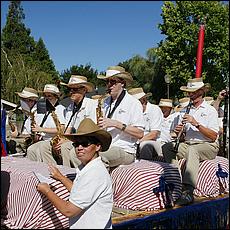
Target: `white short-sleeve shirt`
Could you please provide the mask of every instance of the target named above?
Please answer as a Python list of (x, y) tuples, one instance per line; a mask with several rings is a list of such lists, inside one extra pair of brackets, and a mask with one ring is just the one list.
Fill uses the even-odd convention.
[[(190, 115), (193, 116), (196, 121), (203, 126), (212, 130), (217, 133), (218, 133), (219, 130), (218, 113), (214, 107), (210, 105), (205, 101), (203, 101), (201, 105), (197, 108), (196, 108), (192, 106), (189, 112)], [(212, 142), (212, 140), (203, 135), (197, 128), (189, 123), (188, 122), (185, 126), (186, 133), (185, 140), (186, 141), (199, 141)], [(186, 109), (187, 108), (184, 108), (184, 109), (180, 111), (180, 123), (185, 113)]]
[[(127, 90), (126, 93), (120, 104), (118, 106), (112, 116), (111, 119), (117, 120), (127, 125), (128, 126), (129, 125), (134, 126), (141, 129), (142, 130), (144, 130), (144, 122), (143, 109), (142, 105), (138, 99), (127, 93)], [(135, 153), (135, 147), (134, 145), (137, 140), (138, 139), (121, 130), (114, 127), (110, 127), (106, 130), (111, 134), (112, 138), (112, 141), (111, 146), (117, 146), (121, 148), (125, 151), (131, 153)], [(105, 99), (104, 104), (104, 113), (107, 118), (109, 111), (109, 105), (110, 97), (109, 97)], [(116, 101), (114, 101), (111, 106), (111, 110), (112, 109)]]
[(112, 228), (111, 215), (112, 214), (113, 200), (112, 183), (111, 178), (101, 159), (100, 156), (95, 159), (89, 162), (85, 167), (81, 169), (77, 168), (77, 174), (75, 180), (74, 180), (72, 189), (71, 189), (69, 201), (78, 207), (84, 210), (83, 214), (79, 216), (71, 217), (70, 220), (70, 229), (99, 229)]
[(155, 130), (156, 131), (161, 131), (161, 129), (163, 121), (163, 115), (162, 111), (158, 105), (150, 104), (152, 103), (147, 102), (146, 109), (144, 113), (143, 112), (144, 117), (145, 127), (144, 131), (144, 135), (148, 134), (150, 132)]

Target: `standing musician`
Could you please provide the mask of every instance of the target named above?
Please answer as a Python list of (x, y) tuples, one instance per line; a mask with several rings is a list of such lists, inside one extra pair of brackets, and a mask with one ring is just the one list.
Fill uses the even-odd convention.
[[(11, 128), (11, 139), (8, 143), (9, 145), (13, 143), (14, 142), (16, 142), (16, 148), (13, 153), (18, 152), (22, 152), (26, 153), (27, 149), (26, 138), (30, 138), (31, 132), (31, 116), (28, 115), (31, 113), (35, 113), (37, 109), (37, 105), (38, 95), (37, 91), (32, 88), (26, 87), (21, 91), (23, 92), (16, 92), (20, 99), (20, 104), (24, 117), (20, 132), (16, 126), (10, 122), (10, 117), (9, 120)], [(8, 146), (9, 149), (11, 149), (11, 146)]]
[(132, 76), (121, 66), (112, 66), (107, 69), (106, 75), (98, 75), (97, 78), (106, 80), (106, 85), (109, 96), (103, 100), (104, 105), (103, 110), (104, 116), (99, 118), (98, 126), (103, 129), (105, 129), (111, 134), (112, 138), (112, 143), (109, 149), (105, 152), (101, 152), (100, 155), (106, 158), (108, 161), (109, 166), (111, 170), (118, 166), (122, 164), (129, 164), (135, 161), (135, 157), (136, 149), (135, 144), (137, 140), (142, 138), (144, 133), (144, 124), (143, 109), (141, 104), (139, 100), (135, 98), (126, 91), (126, 85), (133, 80)]
[[(96, 112), (97, 102), (94, 100), (86, 97), (86, 93), (94, 91), (94, 86), (92, 83), (88, 82), (86, 76), (76, 75), (71, 75), (68, 84), (61, 82), (61, 84), (69, 88), (70, 94), (71, 104), (65, 109), (64, 114), (65, 112), (66, 125), (64, 133), (67, 134), (75, 133), (81, 121), (85, 118), (91, 118), (96, 123)], [(80, 160), (76, 157), (75, 150), (73, 147), (72, 142), (63, 138), (59, 142), (56, 146), (56, 151), (60, 151), (63, 161), (63, 165), (68, 166), (72, 166), (77, 167), (81, 164)]]
[(59, 98), (61, 94), (57, 86), (53, 84), (46, 84), (43, 91), (41, 92), (44, 96), (46, 103), (46, 109), (45, 113), (37, 113), (37, 120), (36, 125), (33, 126), (32, 131), (42, 136), (42, 140), (38, 142), (31, 145), (27, 150), (27, 156), (30, 160), (48, 163), (58, 164), (57, 163), (52, 153), (52, 147), (50, 142), (57, 133), (57, 129), (56, 124), (52, 116), (52, 111), (54, 110), (61, 125), (63, 130), (64, 129), (66, 121), (64, 117), (64, 111), (65, 107), (59, 104)]
[(174, 151), (175, 143), (170, 142), (162, 146), (163, 154), (166, 162), (175, 164), (179, 169), (178, 159), (186, 158), (186, 167), (182, 177), (182, 195), (176, 203), (179, 205), (186, 205), (194, 201), (193, 192), (196, 187), (196, 185), (200, 161), (211, 160), (215, 158), (219, 150), (218, 137), (219, 126), (218, 123), (218, 114), (214, 107), (205, 102), (203, 98), (204, 94), (210, 89), (210, 85), (208, 83), (204, 84), (202, 78), (188, 79), (187, 86), (181, 86), (180, 90), (187, 92), (192, 104), (190, 111), (186, 115), (187, 106), (180, 111), (181, 115), (181, 120), (174, 130), (176, 134), (180, 134), (182, 127), (184, 130), (183, 136), (184, 141), (179, 144), (178, 151)]

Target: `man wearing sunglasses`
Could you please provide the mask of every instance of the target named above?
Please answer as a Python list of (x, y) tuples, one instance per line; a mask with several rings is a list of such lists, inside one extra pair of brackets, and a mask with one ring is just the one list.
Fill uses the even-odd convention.
[[(85, 118), (90, 118), (94, 121), (96, 121), (96, 112), (97, 102), (94, 100), (86, 97), (86, 94), (93, 91), (94, 87), (93, 83), (88, 82), (86, 76), (76, 75), (71, 75), (68, 84), (61, 82), (60, 84), (68, 87), (71, 101), (72, 101), (70, 105), (65, 109), (64, 113), (66, 121), (66, 124), (64, 132), (66, 134), (75, 133), (81, 121)], [(72, 142), (63, 138), (62, 138), (56, 146), (55, 150), (60, 151), (63, 161), (63, 165), (77, 167), (82, 162), (76, 157), (75, 150), (72, 145)]]
[(111, 170), (118, 166), (122, 164), (129, 164), (134, 162), (136, 149), (135, 148), (135, 144), (137, 140), (142, 138), (144, 133), (144, 120), (142, 110), (142, 106), (139, 100), (138, 100), (128, 93), (126, 89), (126, 85), (131, 83), (133, 80), (132, 76), (121, 66), (112, 66), (107, 69), (106, 75), (98, 75), (97, 78), (106, 80), (106, 85), (109, 96), (104, 101), (103, 112), (104, 116), (100, 118), (98, 123), (99, 127), (108, 131), (112, 136), (112, 143), (108, 151), (99, 153), (100, 155), (106, 158), (109, 162), (109, 166)]
[(62, 174), (56, 167), (49, 165), (49, 169), (51, 176), (57, 180), (61, 181), (70, 193), (69, 201), (64, 200), (57, 196), (47, 183), (38, 183), (37, 190), (44, 194), (61, 213), (69, 218), (69, 229), (112, 229), (112, 223), (111, 218), (113, 203), (112, 181), (109, 174), (99, 155), (99, 151), (106, 151), (109, 147), (112, 140), (110, 133), (101, 129), (89, 118), (85, 118), (80, 124), (76, 133), (72, 134), (66, 134), (65, 137), (69, 139), (74, 147), (75, 154), (81, 163), (76, 169), (76, 177), (73, 182)]

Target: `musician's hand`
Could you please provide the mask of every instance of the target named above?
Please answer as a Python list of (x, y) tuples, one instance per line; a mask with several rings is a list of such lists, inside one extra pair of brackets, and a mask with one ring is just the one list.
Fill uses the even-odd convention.
[(183, 124), (179, 124), (175, 127), (174, 131), (176, 134), (177, 136), (178, 134), (182, 129), (183, 127)]
[(57, 180), (61, 180), (62, 177), (64, 177), (62, 173), (57, 169), (59, 168), (57, 168), (51, 164), (49, 162), (48, 166), (49, 172), (50, 170), (51, 177), (52, 177)]
[(41, 192), (41, 193), (45, 194), (50, 190), (50, 186), (46, 183), (42, 183), (44, 182), (40, 183), (37, 185), (37, 191)]
[(54, 146), (53, 147), (57, 153), (61, 153), (61, 146), (65, 141), (66, 143), (66, 139), (62, 138), (60, 138), (60, 139), (56, 145)]
[(119, 127), (117, 126), (121, 123), (119, 122), (116, 120), (115, 120), (108, 118), (103, 118), (101, 122), (100, 120), (100, 127), (102, 127), (104, 129), (110, 127)]
[(100, 127), (99, 128), (103, 129), (103, 119), (105, 118), (101, 117), (98, 119), (98, 124), (96, 124)]
[(32, 132), (42, 132), (43, 130), (43, 128), (37, 125), (33, 125), (35, 126), (32, 126)]
[(181, 122), (185, 123), (189, 123), (193, 125), (194, 127), (197, 123), (197, 122), (194, 117), (188, 114), (185, 114), (183, 118), (183, 121)]
[(12, 138), (16, 138), (18, 135), (18, 130), (16, 128), (12, 133), (11, 131), (11, 136)]

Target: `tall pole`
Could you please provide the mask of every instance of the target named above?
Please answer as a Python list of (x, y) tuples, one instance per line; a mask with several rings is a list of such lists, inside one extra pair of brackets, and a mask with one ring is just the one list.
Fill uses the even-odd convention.
[(169, 100), (169, 83), (167, 83), (167, 97)]
[(203, 23), (202, 25), (200, 25), (199, 35), (198, 42), (197, 54), (196, 67), (196, 78), (200, 78), (202, 73), (202, 59), (204, 43), (205, 27)]

